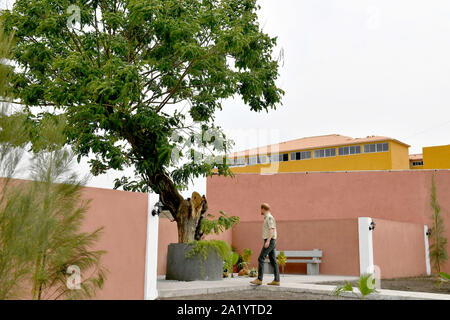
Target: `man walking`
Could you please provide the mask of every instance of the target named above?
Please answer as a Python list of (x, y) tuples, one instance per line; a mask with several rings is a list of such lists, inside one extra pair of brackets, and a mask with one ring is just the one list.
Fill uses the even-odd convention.
[(258, 285), (262, 285), (263, 275), (263, 271), (264, 261), (268, 254), (272, 266), (274, 270), (274, 280), (267, 285), (273, 285), (280, 286), (280, 277), (278, 265), (275, 251), (277, 234), (276, 227), (276, 223), (274, 218), (270, 212), (270, 206), (266, 203), (261, 204), (261, 205), (261, 213), (264, 217), (263, 227), (263, 231), (262, 236), (264, 240), (264, 244), (258, 259), (258, 278), (250, 282), (251, 284)]

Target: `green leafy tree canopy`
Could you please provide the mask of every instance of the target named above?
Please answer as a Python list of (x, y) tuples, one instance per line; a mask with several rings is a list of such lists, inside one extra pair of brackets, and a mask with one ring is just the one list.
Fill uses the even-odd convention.
[(16, 44), (12, 58), (16, 65), (15, 73), (10, 83), (16, 102), (22, 104), (29, 115), (30, 121), (39, 122), (46, 114), (62, 113), (66, 115), (68, 140), (80, 160), (82, 156), (90, 157), (91, 172), (96, 175), (104, 173), (109, 169), (122, 170), (127, 167), (134, 167), (134, 174), (116, 179), (115, 187), (127, 190), (158, 193), (163, 204), (172, 214), (179, 227), (179, 240), (185, 242), (193, 240), (193, 231), (201, 220), (186, 222), (197, 215), (189, 199), (184, 199), (179, 192), (192, 178), (214, 174), (230, 175), (225, 156), (231, 143), (215, 122), (215, 112), (221, 109), (223, 99), (239, 97), (254, 111), (267, 111), (280, 103), (283, 92), (276, 84), (279, 65), (273, 54), (277, 40), (263, 32), (259, 26), (256, 0), (100, 0), (89, 1), (43, 0), (16, 0), (12, 10), (2, 11), (1, 18), (8, 33), (14, 33)]

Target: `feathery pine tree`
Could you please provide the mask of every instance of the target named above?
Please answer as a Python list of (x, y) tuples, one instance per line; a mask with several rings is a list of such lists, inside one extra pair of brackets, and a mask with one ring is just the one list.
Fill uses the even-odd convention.
[(434, 173), (432, 177), (431, 191), (431, 195), (430, 204), (433, 211), (431, 218), (432, 222), (430, 252), (430, 258), (434, 269), (438, 275), (441, 269), (441, 265), (448, 259), (447, 250), (447, 240), (445, 236), (444, 221), (441, 213), (441, 209), (437, 199), (435, 179)]
[[(98, 288), (102, 287), (105, 277), (105, 270), (100, 263), (100, 258), (106, 252), (92, 249), (101, 234), (102, 227), (92, 232), (81, 232), (80, 230), (89, 202), (82, 199), (82, 186), (84, 181), (69, 169), (74, 155), (64, 146), (66, 139), (64, 133), (65, 119), (47, 118), (37, 126), (32, 126), (26, 120), (26, 114), (11, 112), (7, 105), (2, 105), (0, 116), (0, 171), (2, 175), (0, 203), (0, 299), (26, 298), (41, 299), (77, 299), (93, 296)], [(24, 155), (25, 149), (30, 146), (29, 140), (34, 141), (30, 148), (35, 152), (28, 168), (34, 181), (12, 180)], [(73, 287), (67, 285), (72, 276), (68, 273), (69, 267), (80, 271), (80, 283), (74, 283)], [(0, 43), (4, 43), (0, 37)]]

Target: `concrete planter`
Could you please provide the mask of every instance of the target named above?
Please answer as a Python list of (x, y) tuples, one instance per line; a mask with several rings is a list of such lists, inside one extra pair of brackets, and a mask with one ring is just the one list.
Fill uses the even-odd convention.
[(223, 260), (218, 254), (215, 249), (211, 248), (205, 261), (203, 261), (203, 257), (199, 256), (194, 256), (186, 259), (186, 254), (193, 248), (193, 244), (179, 243), (173, 243), (168, 245), (166, 274), (166, 280), (192, 281), (197, 280), (222, 280)]

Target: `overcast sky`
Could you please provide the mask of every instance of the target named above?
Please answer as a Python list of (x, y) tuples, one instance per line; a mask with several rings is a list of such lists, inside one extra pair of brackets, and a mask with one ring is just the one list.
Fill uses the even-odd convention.
[[(331, 134), (340, 134), (355, 137), (374, 135), (390, 136), (411, 145), (410, 153), (421, 153), (423, 146), (450, 144), (450, 0), (373, 0), (260, 0), (261, 9), (260, 18), (264, 31), (278, 38), (277, 56), (283, 51), (284, 57), (280, 75), (279, 84), (286, 93), (278, 110), (267, 113), (254, 113), (238, 99), (230, 99), (223, 103), (223, 111), (217, 113), (217, 121), (235, 141), (237, 149), (308, 136)], [(115, 173), (93, 178), (88, 185), (111, 188)], [(205, 193), (205, 179), (198, 179), (193, 189)], [(80, 171), (87, 171), (87, 165), (82, 165)]]

